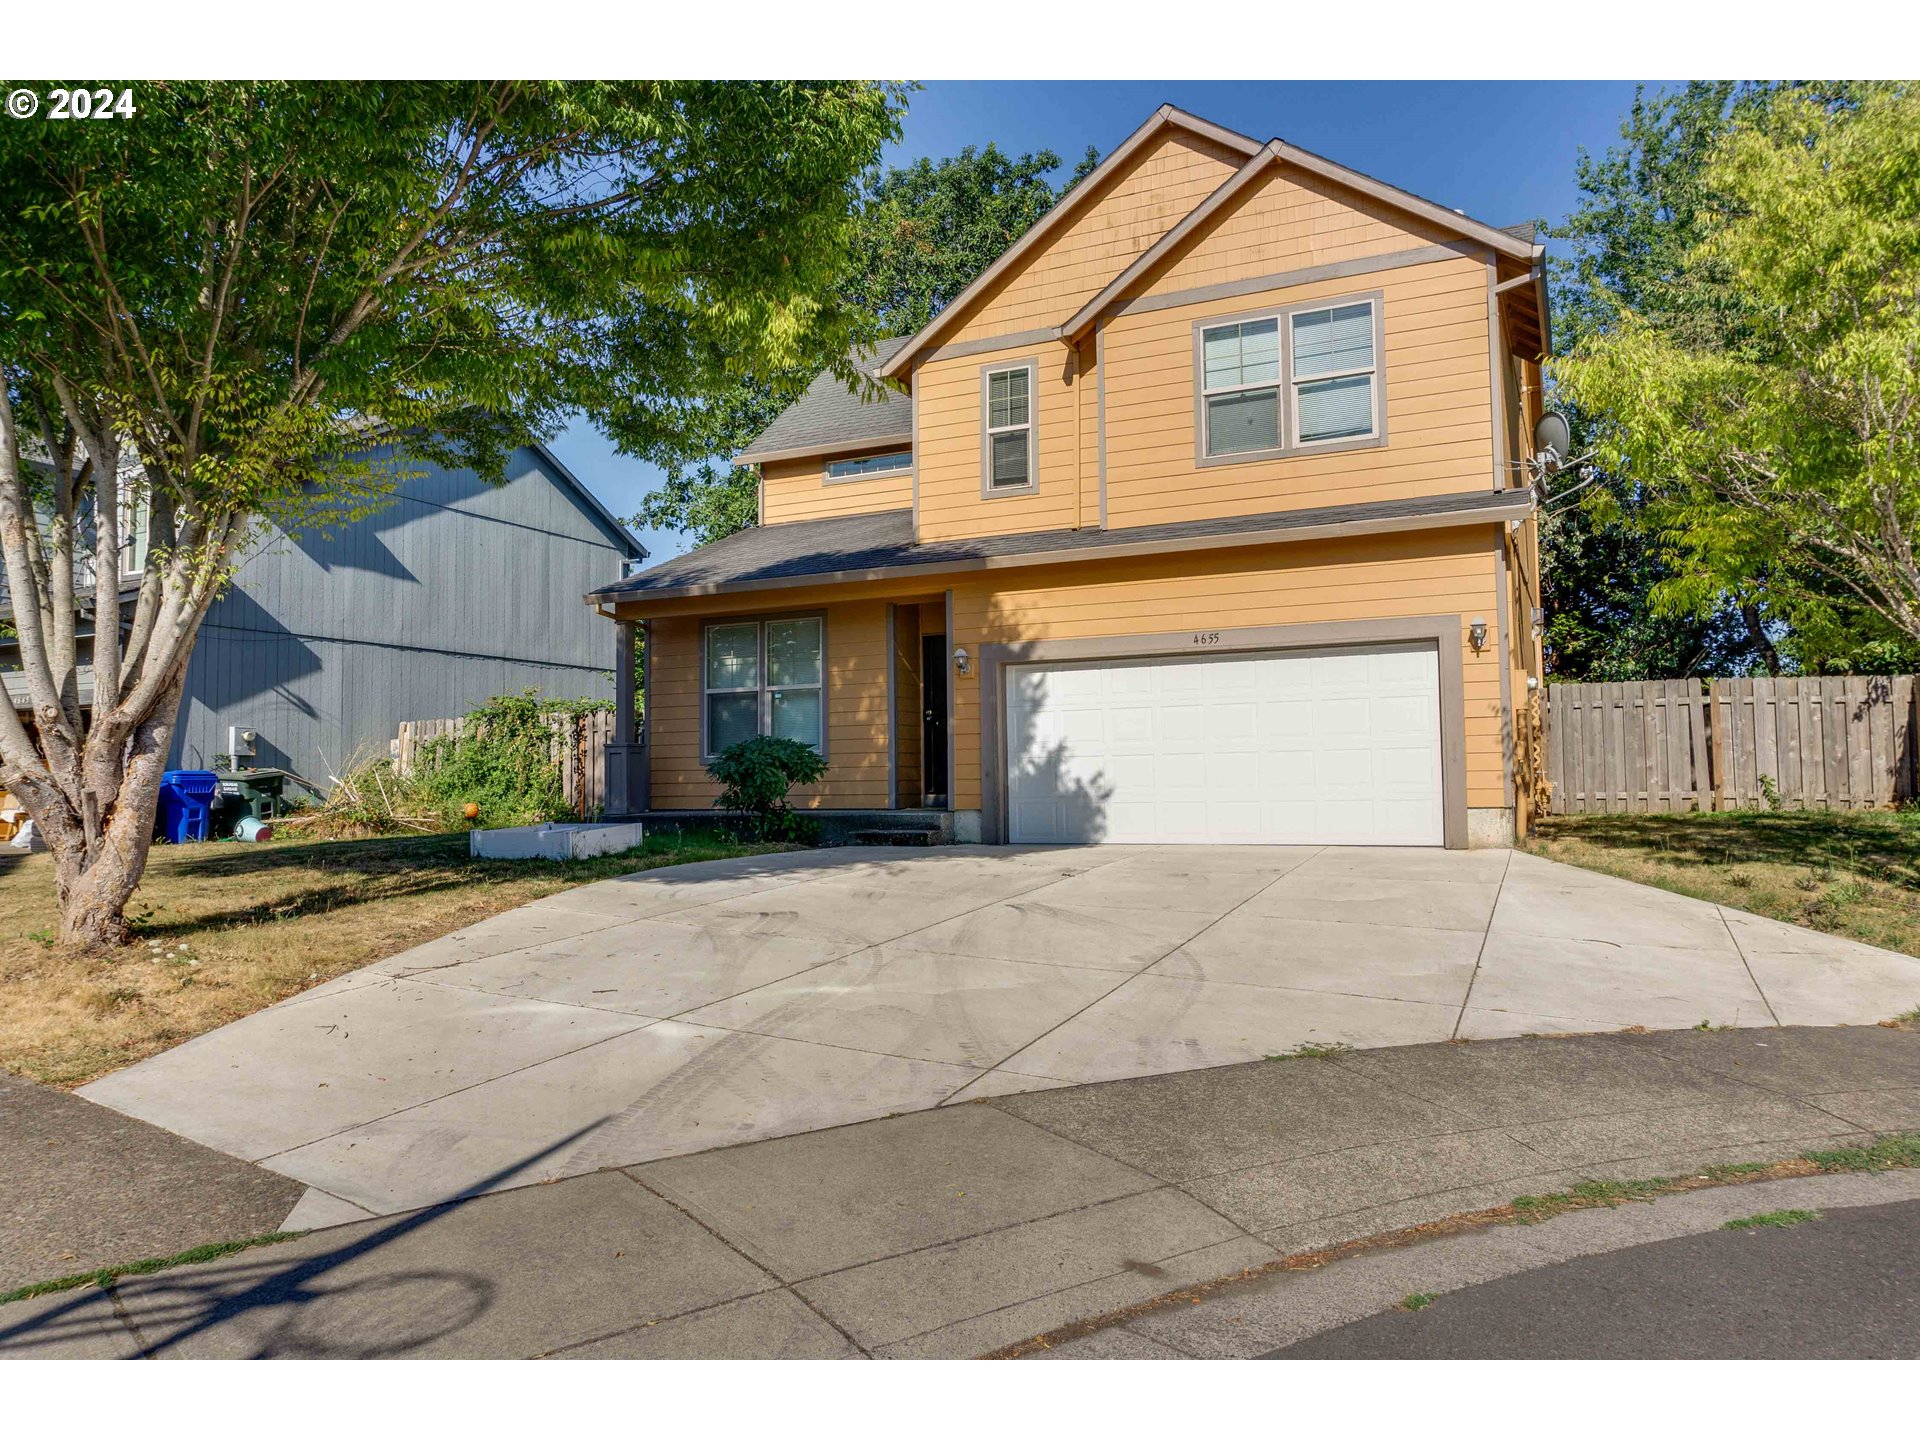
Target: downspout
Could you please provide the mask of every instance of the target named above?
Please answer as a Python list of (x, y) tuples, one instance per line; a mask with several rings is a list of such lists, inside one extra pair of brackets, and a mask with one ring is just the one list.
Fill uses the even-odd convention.
[(1084, 528), (1082, 407), (1080, 397), (1081, 371), (1078, 344), (1071, 346), (1068, 374), (1074, 417), (1074, 530)]

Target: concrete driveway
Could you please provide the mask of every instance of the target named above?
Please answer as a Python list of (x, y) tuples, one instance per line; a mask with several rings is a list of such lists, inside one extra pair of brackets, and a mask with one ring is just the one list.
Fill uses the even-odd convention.
[(1920, 961), (1509, 851), (1150, 847), (815, 851), (673, 868), (587, 886), (521, 908), (335, 981), (85, 1087), (82, 1095), (309, 1184), (294, 1225), (398, 1212), (442, 1199), (983, 1097), (1246, 1061), (1317, 1045), (1367, 1047), (1564, 1031), (1875, 1022), (1920, 1004)]

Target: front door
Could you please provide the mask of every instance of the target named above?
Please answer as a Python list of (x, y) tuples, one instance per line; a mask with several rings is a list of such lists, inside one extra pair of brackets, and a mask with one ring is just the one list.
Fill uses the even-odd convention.
[(948, 800), (947, 694), (946, 639), (945, 634), (931, 634), (922, 638), (922, 693), (923, 711), (922, 766), (924, 778), (924, 804), (946, 807)]

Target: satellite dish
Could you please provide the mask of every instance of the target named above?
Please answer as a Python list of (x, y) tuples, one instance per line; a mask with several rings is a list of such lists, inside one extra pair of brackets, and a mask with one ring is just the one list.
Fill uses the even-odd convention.
[(1563, 459), (1569, 454), (1571, 443), (1570, 427), (1566, 418), (1558, 412), (1546, 412), (1541, 417), (1534, 428), (1534, 442), (1537, 455), (1549, 452), (1557, 459)]

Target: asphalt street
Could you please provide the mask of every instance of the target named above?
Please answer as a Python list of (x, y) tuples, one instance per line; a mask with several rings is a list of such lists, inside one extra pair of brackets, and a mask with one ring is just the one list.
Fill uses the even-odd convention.
[(1836, 1210), (1790, 1227), (1710, 1231), (1572, 1260), (1441, 1295), (1419, 1310), (1393, 1309), (1268, 1353), (1268, 1359), (1685, 1358), (1920, 1358), (1920, 1200)]

